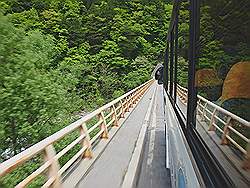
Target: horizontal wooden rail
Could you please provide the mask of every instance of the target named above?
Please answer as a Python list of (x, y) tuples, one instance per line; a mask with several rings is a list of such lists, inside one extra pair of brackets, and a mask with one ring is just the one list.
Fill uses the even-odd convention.
[[(44, 160), (43, 164), (27, 177), (26, 177), (15, 187), (25, 187), (31, 183), (36, 178), (40, 175), (46, 172), (47, 180), (43, 186), (44, 187), (61, 187), (61, 175), (74, 163), (81, 157), (84, 158), (92, 158), (93, 155), (92, 150), (93, 144), (99, 139), (107, 139), (110, 126), (114, 127), (118, 127), (118, 120), (123, 117), (125, 113), (130, 111), (130, 109), (137, 103), (153, 82), (153, 80), (150, 80), (116, 99), (85, 116), (50, 136), (4, 162), (0, 164), (0, 177), (2, 177), (9, 173), (10, 173), (21, 165), (35, 157), (36, 155), (41, 154), (44, 156)], [(74, 131), (78, 131), (80, 136), (79, 136), (57, 153), (54, 147), (56, 143), (73, 132)], [(78, 144), (82, 145), (77, 153), (72, 157), (61, 167), (58, 160)], [(96, 119), (99, 120), (94, 125), (87, 127), (86, 123)]]
[[(201, 118), (197, 118), (198, 121), (202, 121), (206, 122), (208, 126), (206, 130), (209, 131), (217, 131), (221, 133), (221, 145), (227, 145), (231, 144), (241, 152), (244, 156), (242, 168), (246, 169), (250, 169), (250, 139), (245, 136), (243, 132), (235, 129), (236, 125), (238, 127), (242, 127), (250, 131), (250, 122), (249, 122), (230, 112), (199, 95), (198, 94), (197, 109), (197, 115)], [(182, 102), (185, 104), (187, 103), (187, 98), (188, 90), (183, 87), (178, 85), (177, 89), (177, 93)], [(233, 134), (238, 136), (238, 141), (232, 136)], [(246, 147), (241, 146), (243, 142), (244, 144)], [(239, 142), (240, 139), (240, 144)]]

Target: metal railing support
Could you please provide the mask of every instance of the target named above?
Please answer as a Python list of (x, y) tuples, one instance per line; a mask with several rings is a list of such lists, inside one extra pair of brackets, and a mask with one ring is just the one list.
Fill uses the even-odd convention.
[(174, 26), (175, 32), (175, 48), (174, 63), (174, 92), (173, 90), (174, 96), (173, 95), (174, 100), (174, 103), (176, 103), (177, 91), (177, 86), (178, 82), (177, 78), (178, 70), (178, 36), (179, 38), (178, 32), (179, 16), (179, 9), (176, 10), (175, 21), (175, 28)]
[(169, 67), (169, 44), (167, 41), (164, 57), (164, 66), (163, 77), (164, 87), (166, 91), (167, 93), (168, 91), (168, 71), (169, 73), (168, 69), (169, 71), (168, 65)]
[(173, 98), (173, 74), (174, 58), (174, 30), (172, 30), (170, 36), (170, 63), (169, 67), (170, 65), (169, 70), (170, 70), (169, 75), (169, 94), (171, 97), (172, 100)]
[(190, 16), (189, 37), (189, 56), (188, 73), (189, 77), (188, 78), (188, 93), (187, 114), (187, 129), (191, 129), (196, 126), (196, 113), (197, 91), (195, 84), (195, 76), (196, 66), (198, 63), (198, 55), (199, 51), (198, 48), (197, 48), (200, 36), (200, 0), (190, 0)]

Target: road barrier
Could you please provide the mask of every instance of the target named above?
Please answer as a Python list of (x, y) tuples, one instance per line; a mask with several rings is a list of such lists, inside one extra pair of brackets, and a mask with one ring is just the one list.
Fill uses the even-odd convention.
[[(250, 169), (250, 140), (247, 136), (246, 133), (250, 131), (250, 123), (242, 118), (226, 110), (212, 102), (199, 95), (198, 94), (197, 109), (197, 115), (201, 118), (197, 118), (198, 121), (206, 121), (208, 126), (206, 130), (209, 132), (212, 131), (217, 131), (221, 136), (221, 145), (227, 145), (231, 144), (236, 148), (242, 153), (244, 157), (242, 167), (245, 169)], [(178, 85), (177, 89), (177, 93), (182, 102), (185, 104), (187, 103), (188, 90), (182, 86)]]
[[(108, 139), (109, 130), (113, 127), (119, 127), (119, 119), (124, 117), (125, 113), (130, 111), (141, 98), (153, 82), (153, 80), (150, 80), (118, 98), (103, 106), (66, 127), (41, 141), (6, 161), (0, 164), (0, 178), (11, 172), (21, 165), (30, 160), (38, 154), (42, 154), (44, 160), (43, 164), (27, 177), (22, 180), (16, 187), (24, 187), (28, 185), (36, 178), (40, 175), (46, 172), (47, 180), (43, 186), (44, 187), (61, 187), (61, 175), (68, 169), (80, 158), (92, 158), (93, 154), (92, 149), (99, 139)], [(60, 151), (56, 152), (54, 145), (59, 141), (73, 132), (78, 130), (79, 136)], [(59, 165), (59, 159), (78, 144), (81, 145), (80, 149), (62, 166)], [(93, 120), (98, 120), (95, 124), (90, 127), (86, 123)]]

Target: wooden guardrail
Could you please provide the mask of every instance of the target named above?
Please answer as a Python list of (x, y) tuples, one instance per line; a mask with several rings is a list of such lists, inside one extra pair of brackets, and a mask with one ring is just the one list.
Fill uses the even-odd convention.
[[(27, 177), (22, 180), (16, 187), (25, 187), (31, 183), (36, 178), (43, 173), (46, 172), (47, 176), (47, 180), (43, 186), (44, 187), (61, 187), (61, 177), (64, 172), (81, 157), (86, 158), (92, 158), (92, 148), (94, 143), (95, 143), (100, 139), (107, 139), (109, 131), (112, 127), (117, 127), (120, 118), (123, 118), (125, 113), (130, 111), (131, 108), (137, 103), (153, 82), (153, 80), (149, 80), (149, 81), (134, 89), (109, 103), (96, 110), (73, 123), (52, 135), (48, 137), (13, 157), (6, 161), (0, 164), (0, 178), (11, 172), (18, 167), (31, 159), (38, 154), (42, 154), (44, 159), (43, 164)], [(63, 138), (74, 131), (79, 131), (79, 136), (60, 151), (56, 152), (54, 145)], [(82, 145), (78, 152), (71, 157), (61, 168), (59, 164), (59, 159), (63, 156), (79, 143)], [(89, 127), (85, 124), (93, 119), (97, 119), (97, 123)]]
[[(245, 133), (250, 131), (250, 122), (247, 121), (232, 113), (209, 101), (202, 96), (198, 95), (197, 108), (197, 113), (200, 117), (200, 121), (206, 121), (208, 126), (206, 130), (209, 131), (218, 131), (221, 135), (221, 144), (224, 145), (232, 144), (236, 148), (243, 154), (244, 158), (242, 167), (245, 169), (250, 169), (250, 140)], [(185, 104), (187, 103), (187, 96), (188, 90), (183, 87), (178, 85), (177, 89), (177, 93), (182, 102)], [(245, 129), (245, 131), (240, 131), (235, 128), (240, 127)], [(241, 146), (245, 145), (246, 147)]]

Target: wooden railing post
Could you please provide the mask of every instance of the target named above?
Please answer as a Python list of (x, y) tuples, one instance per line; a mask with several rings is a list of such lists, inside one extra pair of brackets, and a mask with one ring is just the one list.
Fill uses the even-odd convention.
[(143, 96), (144, 92), (144, 88), (142, 88), (139, 93), (138, 99), (139, 101), (142, 96)]
[(112, 113), (112, 119), (114, 119), (113, 127), (114, 126), (118, 127), (119, 126), (118, 123), (117, 111), (116, 110), (115, 105), (112, 105), (112, 111), (113, 115)]
[(80, 134), (85, 136), (85, 137), (82, 142), (82, 147), (85, 147), (86, 145), (87, 148), (83, 155), (83, 158), (91, 158), (93, 157), (92, 148), (90, 140), (90, 135), (89, 135), (87, 127), (85, 121), (80, 127)]
[[(142, 91), (143, 87), (139, 89), (136, 91), (135, 101), (134, 99), (134, 104), (136, 104), (139, 98), (140, 92)], [(145, 86), (144, 85), (144, 87), (145, 87)]]
[(231, 124), (232, 126), (232, 121), (231, 117), (228, 117), (227, 121), (224, 127), (223, 136), (222, 134), (221, 144), (223, 145), (227, 145), (228, 143), (227, 135), (229, 134), (229, 129), (228, 128)]
[(120, 117), (123, 118), (125, 117), (125, 109), (123, 103), (122, 99), (121, 101), (120, 99), (121, 108), (121, 112), (122, 112)]
[(144, 93), (142, 89), (139, 94), (139, 100), (143, 95)]
[(131, 95), (129, 103), (128, 108), (133, 108), (133, 99), (135, 94), (134, 91)]
[(202, 100), (198, 99), (197, 106), (197, 114), (201, 115), (203, 113), (199, 112), (202, 111), (200, 105), (201, 107), (201, 101)]
[(143, 88), (141, 88), (137, 90), (135, 94), (133, 104), (136, 104), (137, 103), (140, 92), (142, 89)]
[(61, 178), (58, 172), (59, 172), (60, 166), (57, 159), (55, 159), (56, 153), (55, 149), (54, 149), (53, 145), (50, 145), (46, 147), (45, 150), (44, 158), (45, 162), (50, 160), (52, 161), (51, 164), (48, 169), (48, 175), (47, 173), (48, 179), (52, 178), (56, 178), (55, 179), (52, 185), (53, 188), (60, 188), (61, 186)]
[(206, 110), (207, 104), (206, 102), (204, 105), (202, 114), (201, 119), (203, 121), (205, 121)]
[(130, 103), (132, 99), (132, 95), (131, 93), (128, 97), (128, 99), (126, 105), (128, 111), (126, 112), (129, 112), (131, 107)]
[(101, 130), (103, 130), (103, 132), (101, 136), (101, 138), (109, 139), (108, 138), (108, 133), (107, 126), (105, 125), (107, 125), (105, 117), (103, 111), (97, 116), (99, 116), (99, 120), (103, 121), (102, 122), (100, 126)]
[(144, 89), (145, 88), (140, 88), (139, 92), (138, 90), (138, 95), (136, 100), (139, 101), (142, 95), (143, 95)]
[(136, 104), (137, 100), (138, 92), (137, 90), (134, 95), (132, 101), (133, 99), (132, 106), (135, 104)]
[[(209, 122), (209, 127), (208, 131), (215, 131), (215, 129), (216, 129), (214, 125), (215, 117), (214, 117), (216, 113), (216, 108), (215, 108), (211, 116), (210, 123)], [(207, 103), (206, 102), (206, 104), (207, 104)]]
[(187, 94), (184, 90), (183, 94), (184, 92), (184, 103), (187, 103), (188, 100), (187, 95)]
[(127, 96), (125, 99), (125, 112), (129, 112), (129, 103), (128, 105), (130, 97), (131, 96)]
[(130, 102), (130, 107), (133, 108), (135, 103), (135, 99), (137, 95), (137, 91), (135, 91), (132, 96), (131, 103)]

